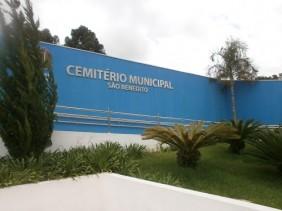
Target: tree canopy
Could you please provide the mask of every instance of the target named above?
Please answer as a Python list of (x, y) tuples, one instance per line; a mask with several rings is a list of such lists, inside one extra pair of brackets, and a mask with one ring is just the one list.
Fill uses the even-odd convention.
[(86, 27), (81, 25), (76, 29), (72, 29), (71, 33), (71, 37), (66, 37), (65, 40), (65, 46), (82, 49), (83, 50), (87, 50), (99, 53), (105, 54), (105, 50), (103, 45), (99, 43), (98, 39), (96, 36), (96, 34)]
[(260, 76), (256, 77), (256, 80), (279, 80), (280, 78), (280, 76), (275, 74), (271, 76)]
[(59, 44), (60, 40), (59, 42), (59, 37), (56, 35), (53, 36), (50, 31), (50, 30), (46, 28), (40, 31), (39, 32), (39, 37), (40, 41), (41, 41), (54, 44)]
[(242, 41), (231, 38), (225, 42), (225, 46), (218, 51), (212, 54), (211, 57), (212, 62), (215, 64), (209, 68), (208, 74), (213, 77), (219, 80), (254, 80), (256, 77), (258, 71), (254, 67), (250, 59), (246, 54), (247, 50), (247, 45)]

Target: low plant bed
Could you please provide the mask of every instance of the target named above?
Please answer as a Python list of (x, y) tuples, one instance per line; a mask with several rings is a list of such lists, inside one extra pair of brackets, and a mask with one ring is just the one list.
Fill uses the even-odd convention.
[(41, 155), (38, 159), (33, 158), (21, 159), (13, 159), (7, 156), (0, 159), (0, 187), (5, 187), (22, 184), (50, 180), (79, 176), (104, 172), (112, 172), (130, 175), (136, 173), (138, 169), (138, 165), (136, 159), (140, 158), (144, 149), (142, 146), (136, 145), (131, 145), (124, 147), (117, 143), (106, 142), (102, 144), (97, 145), (87, 148), (84, 147), (74, 148), (68, 151), (46, 152)]

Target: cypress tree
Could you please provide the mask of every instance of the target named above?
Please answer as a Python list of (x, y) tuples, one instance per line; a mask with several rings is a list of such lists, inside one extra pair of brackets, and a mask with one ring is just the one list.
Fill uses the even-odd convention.
[(39, 21), (35, 21), (33, 17), (33, 9), (30, 1), (26, 0), (24, 7), (20, 5), (20, 1), (16, 0), (6, 1), (9, 11), (4, 10), (2, 4), (0, 12), (0, 30), (2, 33), (0, 37), (1, 50), (0, 55), (0, 135), (11, 156), (15, 158), (26, 158), (31, 156), (38, 157), (43, 152), (45, 148), (51, 145), (51, 136), (53, 129), (53, 123), (55, 116), (54, 111), (57, 99), (57, 88), (55, 83), (51, 65), (51, 58), (46, 60), (43, 55), (43, 51), (39, 45)]

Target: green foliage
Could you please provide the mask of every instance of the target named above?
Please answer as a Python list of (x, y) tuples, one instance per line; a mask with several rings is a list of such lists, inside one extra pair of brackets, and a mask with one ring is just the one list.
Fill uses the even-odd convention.
[(129, 157), (130, 156), (131, 158), (138, 159), (139, 159), (143, 157), (146, 150), (146, 147), (143, 145), (138, 144), (134, 143), (134, 144), (127, 145), (125, 148), (126, 151)]
[(72, 29), (71, 34), (71, 39), (70, 37), (66, 37), (65, 40), (65, 46), (91, 51), (100, 53), (105, 54), (105, 50), (103, 45), (99, 43), (99, 42), (94, 32), (93, 32), (89, 29), (86, 27), (81, 25), (81, 26), (76, 29)]
[(59, 42), (59, 37), (56, 35), (53, 36), (50, 31), (50, 30), (46, 28), (40, 31), (39, 32), (39, 37), (40, 41), (41, 41), (53, 44), (58, 44)]
[(245, 147), (245, 142), (247, 139), (251, 139), (255, 137), (254, 136), (260, 129), (261, 124), (253, 120), (245, 120), (247, 121), (239, 120), (235, 120), (237, 121), (232, 120), (231, 122), (230, 120), (230, 124), (235, 130), (239, 137), (238, 139), (229, 139), (226, 141), (230, 144), (229, 149), (232, 153), (239, 154)]
[(211, 59), (215, 64), (209, 68), (209, 74), (217, 79), (222, 80), (254, 80), (258, 71), (254, 68), (252, 64), (250, 59), (246, 55), (247, 49), (247, 45), (243, 42), (239, 40), (233, 39), (231, 38), (225, 42), (225, 46), (221, 48), (216, 52), (211, 55)]
[(256, 80), (279, 80), (280, 74), (278, 75), (274, 74), (271, 76), (260, 76), (256, 77)]
[(60, 152), (60, 151), (49, 153), (44, 153), (38, 158), (18, 159), (14, 159), (7, 157), (0, 159), (0, 187), (5, 187), (7, 186), (40, 181), (53, 179), (57, 179), (97, 173), (102, 172), (113, 172), (127, 174), (131, 175), (136, 174), (138, 167), (137, 162), (133, 160), (133, 158), (129, 156), (125, 148), (123, 148), (119, 143), (113, 143), (108, 142), (96, 145), (88, 148), (82, 147)]
[(233, 120), (237, 120), (236, 104), (234, 82), (236, 80), (255, 80), (258, 71), (254, 67), (250, 59), (246, 55), (247, 50), (247, 46), (243, 41), (238, 40), (232, 39), (226, 41), (224, 47), (221, 47), (221, 49), (211, 55), (211, 59), (214, 64), (210, 67), (208, 71), (208, 75), (215, 78), (219, 81), (230, 87), (231, 101)]
[(169, 145), (177, 149), (177, 161), (180, 166), (187, 167), (195, 167), (197, 163), (201, 156), (199, 149), (203, 147), (209, 146), (217, 143), (220, 138), (235, 138), (238, 136), (234, 134), (234, 129), (226, 124), (225, 123), (213, 124), (205, 128), (202, 122), (196, 122), (188, 126), (180, 125), (176, 125), (173, 127), (167, 127), (157, 126), (152, 128), (146, 129), (143, 135), (143, 139), (154, 139), (158, 141)]
[(106, 143), (98, 145), (95, 148), (95, 154), (94, 156), (96, 157), (97, 169), (101, 172), (108, 171), (112, 171), (124, 173), (131, 173), (131, 171), (136, 169), (136, 163), (134, 162), (128, 162), (133, 158), (128, 155), (128, 154), (126, 150), (118, 143), (112, 142), (106, 142)]
[(20, 2), (15, 0), (11, 0), (6, 2), (10, 10), (7, 14), (10, 23), (6, 23), (3, 12), (3, 8), (0, 8), (0, 26), (2, 30), (3, 46), (0, 56), (0, 135), (11, 156), (15, 158), (26, 158), (32, 156), (39, 157), (46, 147), (51, 145), (51, 134), (53, 129), (54, 111), (57, 99), (56, 87), (50, 61), (44, 61), (39, 44), (39, 21), (35, 22), (33, 18), (33, 11), (30, 1), (26, 0), (26, 8), (20, 8)]
[(215, 145), (201, 149), (202, 156), (200, 165), (198, 165), (197, 170), (187, 168), (183, 168), (175, 164), (175, 157), (176, 153), (172, 151), (166, 152), (148, 152), (142, 159), (138, 160), (140, 172), (135, 176), (142, 178), (158, 182), (162, 182), (187, 188), (194, 190), (247, 201), (277, 208), (282, 209), (282, 190), (281, 192), (282, 183), (281, 174), (275, 170), (277, 169), (270, 165), (262, 165), (262, 161), (247, 155), (247, 151), (251, 150), (251, 146), (247, 145), (244, 154), (238, 156), (226, 151), (226, 145), (219, 143)]
[(249, 152), (249, 154), (266, 162), (277, 167), (280, 172), (282, 172), (282, 129), (281, 128), (277, 129), (273, 129), (275, 130), (267, 129), (262, 130), (256, 134), (256, 138), (248, 140), (247, 143), (253, 146), (253, 151)]

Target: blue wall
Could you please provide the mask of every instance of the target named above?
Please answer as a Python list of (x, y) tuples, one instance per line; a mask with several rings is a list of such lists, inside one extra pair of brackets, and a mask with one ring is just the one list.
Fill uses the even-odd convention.
[[(150, 117), (144, 116), (135, 116), (116, 113), (111, 114), (112, 118), (135, 119), (150, 121), (158, 121), (174, 123), (188, 123), (183, 120), (160, 118), (157, 116), (181, 118), (209, 121), (218, 121), (231, 119), (231, 113), (230, 96), (229, 91), (213, 80), (206, 77), (191, 74), (120, 59), (107, 56), (95, 53), (48, 44), (42, 42), (41, 46), (51, 52), (53, 59), (53, 66), (59, 94), (58, 105), (85, 108), (107, 110), (114, 112), (123, 112), (147, 115), (151, 115)], [(255, 119), (266, 124), (282, 124), (282, 81), (259, 81), (254, 83), (240, 82), (236, 82), (236, 94), (238, 118), (243, 119)], [(171, 81), (174, 89), (167, 89), (150, 87), (147, 93), (113, 89), (109, 89), (107, 85), (107, 81), (90, 78), (76, 77), (67, 74), (66, 69), (67, 65), (74, 65), (116, 72)], [(70, 122), (75, 121), (81, 122), (82, 120), (69, 117), (58, 117), (61, 122), (57, 122), (55, 126), (55, 130), (66, 130), (94, 132), (133, 133), (142, 133), (144, 124), (135, 124), (134, 128), (130, 123), (116, 123), (124, 126), (111, 126), (105, 118), (109, 116), (110, 113), (80, 110), (71, 110), (63, 108), (57, 108), (57, 112), (69, 114), (89, 115), (103, 118), (98, 122), (94, 120), (84, 118), (82, 124), (73, 124)]]
[[(197, 120), (203, 120), (216, 121), (225, 119), (229, 119), (230, 114), (229, 109), (226, 105), (226, 91), (218, 84), (205, 77), (195, 75), (168, 69), (138, 63), (89, 52), (42, 43), (42, 47), (46, 48), (51, 52), (53, 59), (53, 66), (59, 94), (58, 105), (74, 106), (84, 108), (91, 108), (116, 111), (150, 115), (155, 115), (194, 119)], [(172, 81), (173, 89), (163, 89), (150, 87), (149, 93), (142, 93), (120, 90), (108, 89), (106, 81), (79, 77), (72, 77), (66, 73), (66, 67), (71, 64), (106, 70), (110, 69), (111, 71)], [(103, 132), (110, 130), (107, 127), (65, 124), (56, 123), (56, 130), (69, 130), (90, 131)], [(139, 133), (143, 131), (130, 128), (116, 127), (110, 129), (111, 132), (118, 132)]]
[(262, 123), (267, 124), (282, 124), (282, 81), (267, 81), (245, 82), (240, 81), (236, 83), (237, 110), (238, 114), (238, 118), (243, 119), (254, 119)]

